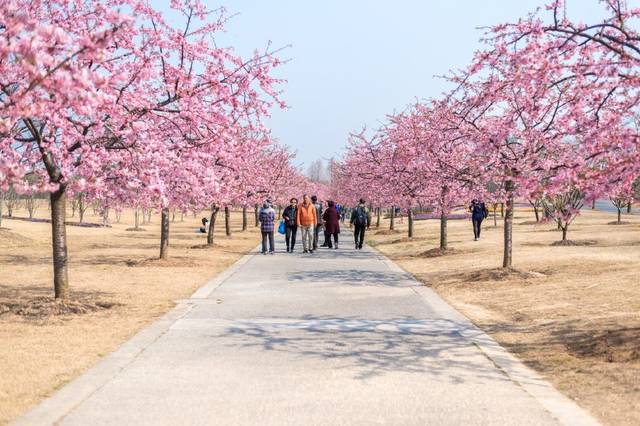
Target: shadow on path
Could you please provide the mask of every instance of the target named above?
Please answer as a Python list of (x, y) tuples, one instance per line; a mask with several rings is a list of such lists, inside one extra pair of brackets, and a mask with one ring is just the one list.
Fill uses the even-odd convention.
[(443, 319), (422, 320), (411, 317), (403, 317), (386, 320), (371, 320), (355, 317), (306, 316), (301, 319), (273, 319), (239, 321), (233, 326), (227, 327), (222, 335), (216, 337), (225, 340), (231, 338), (232, 342), (225, 343), (230, 347), (255, 348), (292, 355), (297, 359), (310, 359), (332, 361), (331, 369), (346, 370), (353, 373), (355, 379), (365, 380), (391, 373), (415, 373), (426, 374), (454, 384), (469, 382), (482, 383), (489, 381), (509, 381), (488, 360), (479, 354), (470, 342), (459, 335), (460, 324)]

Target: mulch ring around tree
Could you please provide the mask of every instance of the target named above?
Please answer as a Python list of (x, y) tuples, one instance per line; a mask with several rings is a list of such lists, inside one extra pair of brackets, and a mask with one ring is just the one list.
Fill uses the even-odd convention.
[(492, 269), (486, 269), (469, 272), (464, 274), (464, 281), (472, 282), (487, 281), (505, 281), (513, 279), (529, 279), (543, 277), (545, 274), (533, 271), (523, 271), (513, 268), (494, 268)]
[(618, 222), (618, 221), (607, 222), (608, 225), (630, 225), (631, 223), (632, 222), (622, 221)]
[(444, 250), (438, 247), (432, 249), (419, 253), (415, 254), (414, 257), (421, 258), (431, 258), (444, 256), (451, 255), (460, 254), (463, 252), (452, 248), (444, 249)]
[(203, 265), (201, 261), (187, 257), (170, 257), (166, 259), (150, 258), (142, 260), (130, 260), (126, 262), (127, 266), (132, 267), (195, 267)]
[(574, 246), (592, 246), (597, 244), (598, 242), (594, 240), (562, 240), (560, 241), (556, 241), (551, 244), (551, 246), (569, 246), (567, 247)]
[(526, 221), (518, 223), (518, 225), (540, 225), (541, 223), (541, 222), (533, 220), (530, 220)]
[(395, 230), (388, 229), (385, 229), (381, 230), (375, 231), (375, 235), (395, 235), (400, 233), (400, 231), (393, 229)]
[(102, 311), (110, 309), (118, 304), (101, 300), (75, 299), (71, 297), (65, 300), (58, 300), (51, 297), (45, 297), (43, 296), (25, 300), (13, 301), (0, 301), (0, 316), (11, 314), (28, 319), (40, 320), (52, 317), (79, 315)]

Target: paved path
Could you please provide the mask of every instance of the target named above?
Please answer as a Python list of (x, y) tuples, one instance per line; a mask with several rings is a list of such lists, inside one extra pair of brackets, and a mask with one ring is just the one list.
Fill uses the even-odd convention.
[(274, 256), (250, 255), (175, 309), (17, 422), (21, 424), (105, 425), (175, 425), (179, 424), (260, 425), (280, 424), (303, 425), (391, 424), (513, 425), (592, 424), (592, 419), (519, 363), (430, 291), (373, 250), (355, 251), (345, 242), (341, 250), (322, 250), (313, 255), (278, 253)]

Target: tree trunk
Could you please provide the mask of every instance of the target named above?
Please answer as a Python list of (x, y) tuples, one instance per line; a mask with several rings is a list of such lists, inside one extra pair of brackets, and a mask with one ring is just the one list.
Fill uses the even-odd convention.
[(147, 214), (147, 223), (151, 223), (152, 211), (151, 209), (148, 209)]
[(504, 217), (505, 211), (504, 207), (505, 207), (504, 203), (501, 203), (501, 217)]
[(278, 220), (281, 220), (282, 218), (282, 206), (278, 206)]
[(176, 212), (174, 208), (172, 211), (172, 215), (171, 222), (175, 222), (176, 214)]
[(81, 197), (79, 200), (78, 206), (79, 218), (79, 224), (83, 224), (84, 216), (84, 214), (86, 210), (82, 196)]
[(627, 204), (627, 213), (630, 214), (631, 214), (632, 210), (632, 203), (630, 200)]
[(497, 227), (497, 203), (494, 203), (493, 206), (493, 213), (494, 227)]
[(56, 299), (66, 299), (69, 291), (68, 272), (68, 257), (66, 231), (65, 221), (66, 215), (66, 185), (60, 184), (59, 189), (50, 194), (51, 208), (52, 240), (54, 277), (54, 294)]
[(567, 224), (566, 226), (562, 227), (562, 241), (566, 241), (567, 240), (567, 236), (568, 226)]
[(140, 221), (139, 220), (140, 213), (138, 208), (136, 208), (134, 214), (134, 228), (135, 230), (139, 230)]
[(115, 212), (116, 219), (116, 223), (118, 223), (119, 224), (121, 220), (121, 210), (120, 212), (117, 208)]
[(246, 206), (243, 206), (242, 213), (242, 230), (243, 232), (247, 230), (248, 226), (247, 210)]
[(409, 208), (408, 211), (408, 238), (412, 239), (413, 237), (414, 229), (413, 212), (412, 208)]
[(596, 201), (595, 198), (592, 202), (591, 209), (594, 210), (595, 210), (596, 206)]
[(395, 206), (392, 206), (391, 208), (390, 221), (390, 230), (394, 230), (395, 212)]
[(256, 203), (254, 207), (255, 225), (255, 227), (258, 227), (259, 225), (259, 205)]
[(381, 207), (378, 207), (377, 210), (376, 224), (376, 228), (378, 228), (380, 227), (381, 217)]
[(225, 207), (225, 231), (227, 236), (231, 236), (231, 232), (230, 215), (230, 209), (228, 205), (226, 206)]
[(507, 202), (506, 211), (504, 217), (504, 243), (503, 264), (503, 268), (510, 268), (512, 265), (512, 247), (513, 243), (512, 236), (513, 223), (514, 195), (513, 196), (514, 184), (511, 180), (505, 182), (505, 190), (507, 194)]
[(0, 229), (2, 226), (2, 218), (3, 212), (4, 198), (4, 194), (0, 192)]
[(444, 251), (448, 249), (448, 229), (447, 231), (448, 220), (447, 215), (443, 212), (441, 212), (440, 225), (440, 250)]
[(106, 226), (108, 225), (109, 213), (109, 209), (105, 209), (103, 212), (103, 226), (107, 227)]
[(219, 207), (215, 206), (211, 209), (210, 223), (209, 221), (209, 228), (207, 236), (207, 244), (209, 245), (213, 245), (214, 243), (214, 233), (216, 220), (219, 209)]
[(169, 213), (170, 213), (168, 208), (163, 208), (161, 211), (161, 232), (160, 255), (160, 259), (168, 259), (169, 243), (169, 236), (170, 226)]
[(619, 207), (617, 210), (617, 223), (620, 224), (621, 222), (621, 210)]
[(534, 210), (536, 222), (539, 222), (540, 221), (539, 214), (539, 210), (537, 206), (534, 206)]

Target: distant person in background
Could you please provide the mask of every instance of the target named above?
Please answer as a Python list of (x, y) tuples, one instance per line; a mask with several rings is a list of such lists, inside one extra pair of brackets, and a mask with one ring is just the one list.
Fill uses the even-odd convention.
[(298, 208), (297, 204), (298, 202), (297, 198), (291, 198), (290, 205), (285, 208), (282, 215), (285, 225), (285, 236), (287, 251), (288, 253), (294, 251), (295, 244), (298, 225), (297, 224)]
[(481, 224), (484, 219), (488, 216), (488, 210), (484, 202), (476, 199), (473, 199), (469, 208), (472, 215), (472, 220), (474, 235), (474, 241), (478, 241), (480, 239), (481, 229)]
[[(334, 201), (328, 201), (328, 207), (323, 214), (322, 218), (323, 220), (325, 232), (328, 237), (327, 240), (327, 247), (331, 249), (332, 248), (338, 249), (338, 235), (340, 232), (340, 225), (339, 227), (340, 219)], [(332, 243), (332, 236), (333, 238), (334, 245)]]
[(354, 226), (355, 228), (354, 234), (355, 246), (356, 249), (362, 249), (364, 240), (365, 229), (369, 229), (371, 221), (371, 216), (369, 211), (366, 206), (364, 199), (360, 199), (358, 205), (353, 209), (351, 214), (350, 225)]
[(314, 230), (313, 250), (317, 250), (320, 231), (322, 228), (322, 216), (323, 212), (322, 203), (318, 201), (317, 195), (312, 195), (311, 200), (316, 210), (316, 219), (317, 221), (315, 225)]
[(314, 229), (317, 223), (316, 208), (311, 202), (307, 194), (304, 194), (302, 204), (298, 206), (297, 217), (297, 225), (301, 230), (304, 253), (313, 253)]
[(199, 228), (199, 232), (202, 233), (208, 233), (209, 229), (208, 220), (207, 218), (202, 218), (202, 222), (203, 226)]
[(274, 253), (274, 235), (275, 219), (276, 215), (274, 209), (265, 201), (261, 210), (259, 214), (259, 220), (261, 224), (262, 242), (262, 254), (267, 255), (267, 240), (269, 244), (269, 253), (272, 254)]

